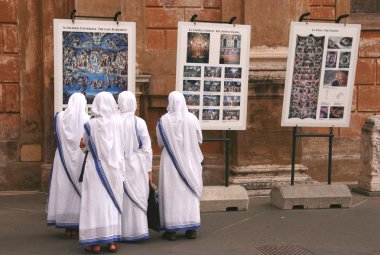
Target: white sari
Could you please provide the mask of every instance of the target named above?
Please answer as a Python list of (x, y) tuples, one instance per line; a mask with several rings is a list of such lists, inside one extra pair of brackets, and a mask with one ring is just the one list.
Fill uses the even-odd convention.
[(144, 120), (135, 116), (136, 106), (136, 100), (133, 93), (126, 91), (119, 94), (118, 101), (121, 114), (123, 121), (125, 148), (124, 147), (125, 167), (124, 196), (123, 203), (122, 226), (122, 241), (134, 241), (143, 240), (149, 238), (147, 219), (147, 202), (149, 194), (149, 178), (148, 174), (152, 167), (152, 155), (151, 142), (146, 124)]
[(83, 137), (89, 151), (86, 163), (83, 179), (79, 237), (81, 245), (91, 245), (121, 241), (121, 220), (123, 193), (124, 169), (124, 156), (122, 122), (116, 103), (112, 95), (108, 92), (102, 92), (97, 94), (92, 105), (92, 112), (94, 117), (85, 126), (86, 133)]
[(159, 121), (156, 132), (159, 146), (163, 148), (160, 163), (159, 188), (159, 201), (161, 226), (165, 231), (170, 232), (182, 230), (191, 230), (200, 228), (200, 199), (203, 187), (202, 178), (202, 165), (203, 157), (199, 145), (202, 141), (202, 134), (198, 120), (193, 114), (188, 112), (184, 97), (181, 93), (174, 91), (169, 94), (169, 101), (168, 112)]
[(47, 216), (47, 223), (58, 228), (70, 228), (77, 229), (79, 226), (79, 220), (81, 196), (81, 186), (78, 180), (84, 159), (84, 155), (79, 147), (79, 141), (84, 131), (83, 124), (89, 120), (89, 116), (85, 113), (86, 100), (83, 94), (75, 93), (69, 99), (67, 110), (56, 114), (54, 122), (54, 133), (56, 140), (57, 148), (55, 154), (52, 173), (50, 183)]

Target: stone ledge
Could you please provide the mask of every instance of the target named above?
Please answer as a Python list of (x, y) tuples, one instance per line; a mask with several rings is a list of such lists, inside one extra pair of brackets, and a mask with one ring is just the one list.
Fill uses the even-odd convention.
[(223, 212), (231, 210), (232, 211), (239, 211), (243, 210), (244, 211), (248, 210), (248, 206), (249, 202), (247, 192), (244, 188), (239, 185), (232, 185), (228, 187), (220, 186), (205, 186), (202, 195), (200, 205), (200, 212)]
[(341, 184), (333, 184), (329, 185), (325, 184), (301, 184), (299, 185), (282, 185), (273, 187), (273, 188), (270, 194), (271, 200), (271, 204), (281, 209), (292, 209), (297, 208), (304, 209), (308, 209), (337, 208), (349, 208), (351, 205), (352, 195), (347, 185)]

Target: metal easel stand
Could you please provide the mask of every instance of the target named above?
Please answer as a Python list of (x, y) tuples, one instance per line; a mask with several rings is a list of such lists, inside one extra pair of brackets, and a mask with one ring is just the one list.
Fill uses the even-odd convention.
[(348, 14), (344, 14), (340, 15), (337, 19), (319, 19), (305, 18), (310, 15), (310, 12), (305, 12), (307, 13), (304, 13), (300, 16), (299, 21), (299, 22), (306, 21), (306, 22), (309, 21), (334, 21), (336, 23), (340, 23), (341, 20), (345, 18), (348, 18), (349, 16)]
[(225, 179), (225, 187), (228, 187), (229, 185), (229, 171), (230, 153), (230, 144), (231, 140), (230, 135), (230, 130), (229, 128), (226, 132), (226, 137), (224, 138), (204, 138), (203, 141), (206, 142), (224, 142), (226, 150), (225, 151), (226, 160)]
[(121, 14), (121, 11), (117, 11), (114, 16), (82, 16), (76, 15), (76, 9), (72, 10), (70, 17), (71, 17), (72, 23), (74, 23), (76, 18), (82, 18), (99, 19), (109, 19), (115, 21), (118, 25), (119, 23), (118, 19)]
[(333, 127), (330, 127), (330, 129), (329, 134), (303, 134), (301, 129), (301, 132), (297, 132), (298, 127), (296, 126), (294, 127), (293, 128), (293, 136), (292, 151), (292, 155), (291, 176), (291, 185), (294, 185), (295, 173), (295, 167), (296, 147), (296, 138), (299, 137), (328, 137), (329, 139), (329, 146), (328, 167), (328, 183), (330, 186), (331, 182), (332, 178), (331, 179), (332, 173), (332, 168), (331, 170), (332, 162), (332, 144), (334, 135), (333, 132)]
[[(226, 137), (224, 138), (204, 138), (203, 141), (208, 142), (224, 142), (226, 147), (225, 153), (226, 157), (226, 161), (225, 180), (225, 187), (229, 187), (229, 180), (228, 182), (229, 176), (229, 172), (230, 152), (230, 144), (231, 140), (230, 135), (230, 129), (226, 130)], [(233, 24), (233, 23), (237, 18), (236, 16), (230, 17), (232, 18), (228, 21), (214, 21), (196, 20), (196, 19), (198, 15), (194, 14), (191, 18), (190, 21), (196, 23), (196, 22), (209, 23), (231, 24)]]

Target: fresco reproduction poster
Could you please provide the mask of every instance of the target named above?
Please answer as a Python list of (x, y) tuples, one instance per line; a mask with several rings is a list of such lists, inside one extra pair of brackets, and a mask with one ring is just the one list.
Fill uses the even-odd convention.
[(338, 127), (348, 127), (350, 122), (350, 117), (354, 85), (356, 66), (360, 35), (360, 25), (345, 24), (309, 23), (292, 22), (290, 32), (286, 77), (281, 126), (288, 126)]
[(79, 92), (86, 96), (88, 107), (91, 105), (96, 94), (102, 91), (107, 91), (113, 94), (116, 100), (119, 93), (125, 90), (135, 92), (135, 51), (136, 47), (135, 38), (135, 23), (127, 22), (99, 21), (77, 20), (73, 23), (72, 20), (54, 19), (54, 108), (55, 112), (63, 110), (67, 105), (69, 97), (72, 93)]
[(176, 90), (182, 92), (185, 97), (189, 111), (196, 115), (200, 121), (202, 129), (209, 130), (246, 130), (247, 99), (249, 68), (250, 36), (251, 27), (246, 25), (218, 24), (195, 22), (178, 22), (178, 31), (177, 59), (176, 82)]

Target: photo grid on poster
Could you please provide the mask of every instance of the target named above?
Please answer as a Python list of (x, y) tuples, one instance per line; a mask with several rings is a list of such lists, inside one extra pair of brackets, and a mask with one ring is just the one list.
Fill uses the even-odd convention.
[(343, 127), (349, 125), (351, 107), (358, 48), (358, 43), (360, 36), (360, 25), (325, 24), (319, 23), (307, 23), (292, 22), (291, 32), (289, 41), (289, 54), (282, 117), (282, 126), (314, 126), (325, 127), (338, 126)]
[(221, 130), (232, 129), (245, 129), (247, 97), (249, 58), (250, 26), (235, 26), (227, 24), (215, 24), (179, 22), (178, 44), (177, 57), (177, 90), (183, 92), (189, 111), (195, 115), (200, 121), (202, 129), (217, 129)]
[(78, 20), (73, 24), (71, 20), (55, 20), (54, 22), (55, 71), (55, 110), (59, 111), (67, 105), (69, 97), (74, 93), (78, 92), (85, 95), (89, 109), (96, 94), (100, 92), (105, 91), (112, 93), (116, 100), (119, 93), (126, 90), (134, 91), (135, 69), (135, 23), (122, 22), (117, 23), (106, 21), (88, 21)]

